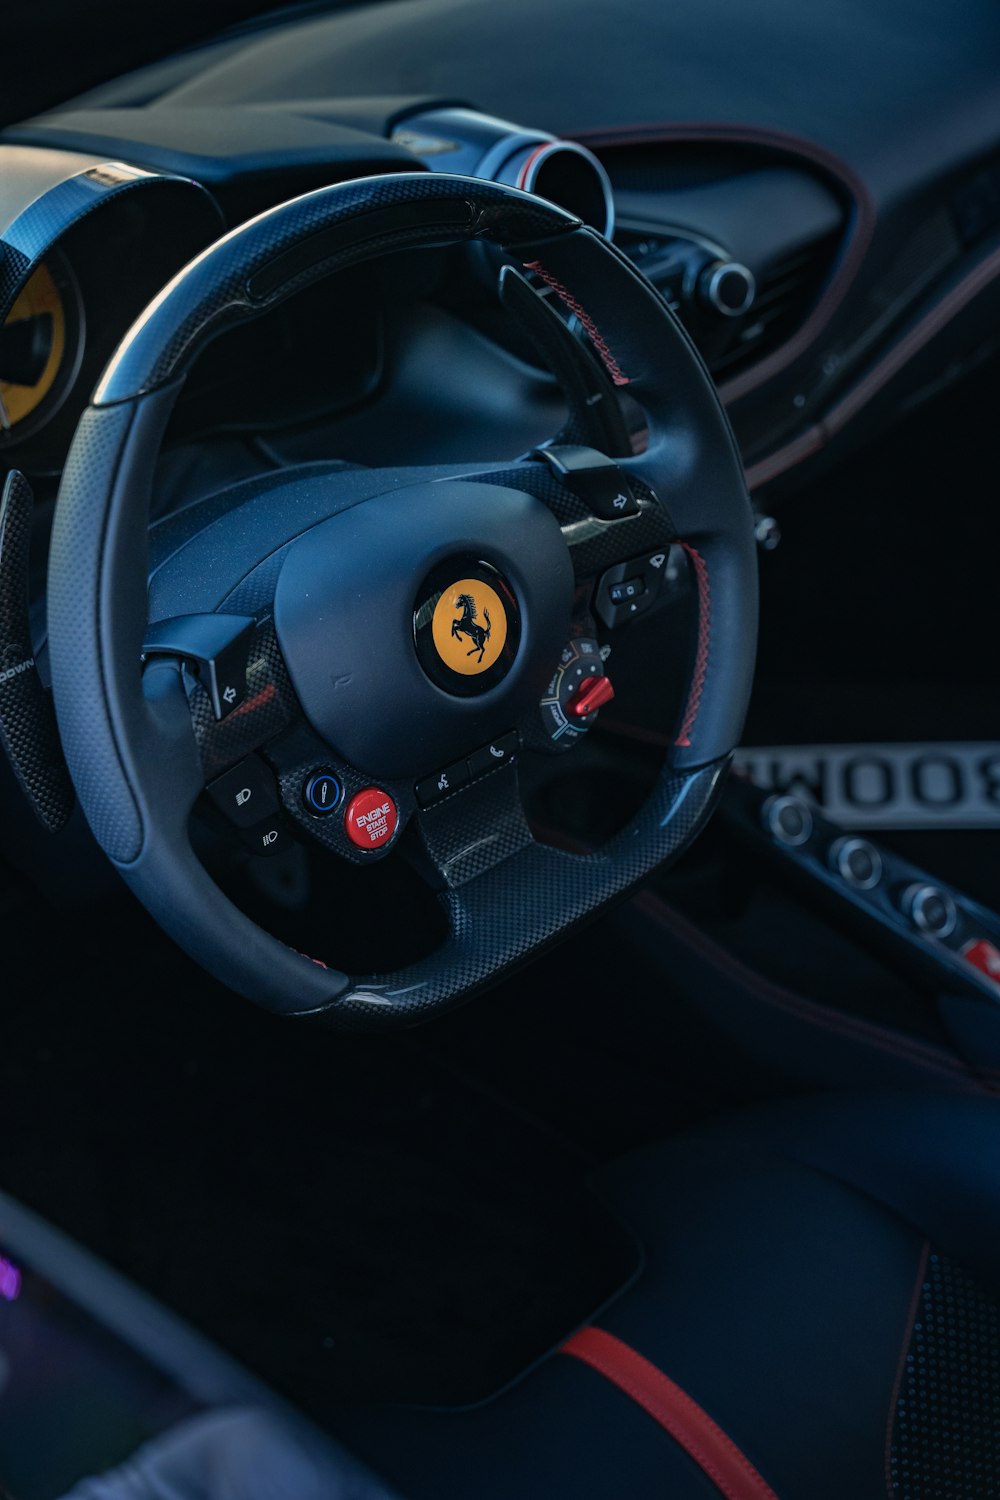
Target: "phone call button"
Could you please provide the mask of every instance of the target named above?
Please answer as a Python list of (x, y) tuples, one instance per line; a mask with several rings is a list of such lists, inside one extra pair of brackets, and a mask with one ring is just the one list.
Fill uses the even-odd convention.
[(518, 749), (519, 739), (517, 731), (510, 731), (480, 748), (468, 757), (469, 773), (474, 779), (493, 769), (506, 764), (513, 759)]

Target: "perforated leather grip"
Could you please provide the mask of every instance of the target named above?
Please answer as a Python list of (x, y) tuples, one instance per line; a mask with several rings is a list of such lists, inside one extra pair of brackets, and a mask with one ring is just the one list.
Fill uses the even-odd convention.
[(572, 232), (581, 222), (561, 209), (513, 189), (471, 179), (440, 174), (411, 173), (368, 178), (312, 192), (269, 211), (233, 231), (184, 268), (133, 327), (109, 365), (93, 400), (103, 407), (159, 388), (184, 372), (205, 344), (228, 326), (257, 317), (284, 298), (337, 269), (403, 248), (484, 238), (500, 246)]

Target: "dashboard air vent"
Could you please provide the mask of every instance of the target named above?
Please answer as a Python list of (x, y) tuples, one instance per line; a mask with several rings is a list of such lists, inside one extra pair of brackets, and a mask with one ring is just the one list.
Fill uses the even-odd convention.
[(713, 353), (708, 362), (714, 376), (725, 378), (766, 355), (786, 341), (805, 320), (814, 305), (829, 275), (839, 244), (839, 235), (835, 234), (815, 240), (769, 262), (759, 274), (756, 295), (752, 308), (735, 338), (726, 348)]

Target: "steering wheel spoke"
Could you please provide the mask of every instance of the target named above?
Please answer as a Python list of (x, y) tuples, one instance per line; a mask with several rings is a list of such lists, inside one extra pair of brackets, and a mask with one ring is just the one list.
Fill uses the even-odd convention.
[(556, 443), (543, 445), (512, 469), (495, 471), (491, 479), (527, 489), (543, 500), (559, 521), (578, 582), (595, 582), (606, 569), (625, 562), (659, 554), (677, 539), (677, 530), (671, 515), (645, 477), (631, 471), (628, 463), (592, 448)]
[(271, 741), (274, 737), (300, 720), (302, 714), (277, 641), (272, 614), (250, 623), (243, 649), (245, 654), (238, 699), (229, 712), (219, 716), (210, 685), (200, 673), (186, 665), (184, 678), (195, 735), (204, 768), (206, 782), (211, 781)]
[(594, 517), (586, 517), (563, 525), (563, 534), (571, 553), (575, 574), (578, 581), (597, 581), (607, 570), (630, 561), (643, 565), (651, 558), (665, 552), (678, 539), (671, 519), (656, 500), (643, 498), (635, 514), (621, 520), (603, 521)]
[(710, 541), (727, 536), (730, 530), (725, 515), (713, 514), (713, 508), (706, 504), (696, 464), (692, 467), (690, 455), (684, 453), (680, 445), (665, 438), (658, 443), (655, 451), (638, 454), (621, 461), (623, 471), (634, 485), (654, 489), (664, 510), (669, 516), (675, 539)]
[(187, 841), (190, 814), (208, 782), (194, 731), (181, 663), (168, 658), (154, 658), (142, 674), (141, 745), (149, 764), (147, 800), (169, 827), (171, 839)]
[(516, 763), (512, 758), (496, 770), (488, 771), (444, 800), (420, 811), (417, 820), (422, 846), (442, 888), (453, 890), (465, 885), (532, 845), (534, 840), (526, 818), (518, 787)]
[[(496, 838), (483, 831), (481, 844), (453, 828), (447, 830), (441, 842), (442, 858), (454, 877), (439, 895), (449, 922), (449, 934), (442, 948), (411, 966), (395, 973), (356, 976), (329, 1012), (328, 1021), (344, 1029), (371, 1029), (413, 1023), (476, 991), (585, 918), (594, 909), (627, 891), (641, 876), (680, 853), (712, 809), (722, 783), (723, 767), (715, 766), (693, 774), (664, 772), (652, 794), (650, 807), (595, 854), (577, 855), (539, 843), (517, 820), (510, 780), (499, 800), (501, 824), (506, 812), (513, 816)], [(480, 809), (485, 831), (489, 798), (484, 796)]]

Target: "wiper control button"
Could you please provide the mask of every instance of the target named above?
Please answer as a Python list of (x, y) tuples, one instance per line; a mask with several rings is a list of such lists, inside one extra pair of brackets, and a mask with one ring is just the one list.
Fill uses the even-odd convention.
[(303, 801), (308, 812), (317, 817), (327, 816), (335, 810), (343, 795), (340, 781), (332, 772), (325, 770), (311, 772), (305, 782), (303, 789)]

